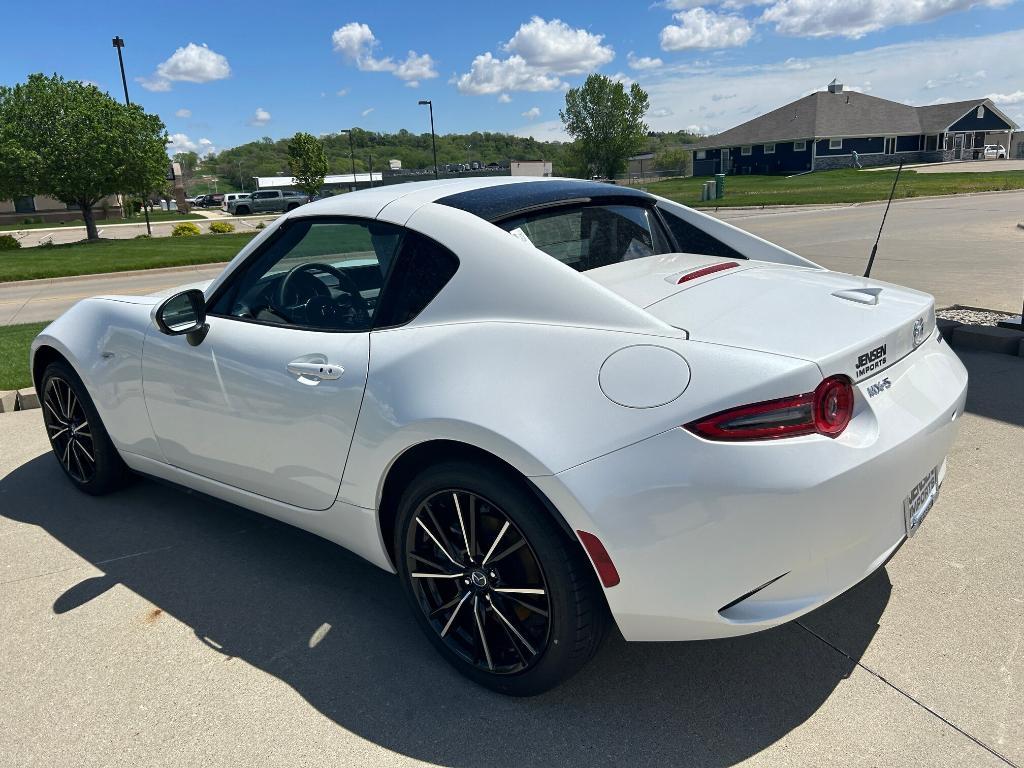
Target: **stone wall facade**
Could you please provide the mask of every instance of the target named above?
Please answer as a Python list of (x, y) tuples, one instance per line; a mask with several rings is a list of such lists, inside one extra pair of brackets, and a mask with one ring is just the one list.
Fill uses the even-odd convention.
[[(925, 163), (949, 161), (954, 159), (952, 150), (933, 150), (931, 151), (903, 152), (895, 154), (866, 154), (859, 155), (859, 161), (862, 167), (898, 165), (901, 160), (906, 164), (913, 163)], [(814, 161), (814, 170), (833, 170), (853, 167), (853, 160), (851, 155), (840, 155), (836, 156), (817, 156)]]

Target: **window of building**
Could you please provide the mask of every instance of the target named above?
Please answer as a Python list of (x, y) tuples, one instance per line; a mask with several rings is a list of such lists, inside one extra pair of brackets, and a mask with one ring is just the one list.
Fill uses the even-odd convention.
[(18, 197), (14, 199), (15, 213), (34, 213), (36, 210), (34, 199), (32, 196), (26, 196), (24, 197)]
[(695, 155), (695, 160), (702, 160), (706, 159), (706, 150), (696, 150)]
[(776, 145), (774, 144), (764, 144), (764, 154), (774, 154)]
[(976, 115), (978, 119), (979, 119), (983, 118), (985, 114), (985, 109), (983, 105), (978, 105)]
[(742, 146), (741, 149), (741, 156), (750, 156), (752, 153), (752, 146)]
[(795, 141), (793, 144), (793, 148), (795, 152), (801, 152), (806, 151), (806, 141)]
[(843, 138), (833, 138), (829, 140), (829, 150), (838, 150), (843, 148)]
[(896, 151), (896, 137), (892, 136), (884, 138), (884, 148), (883, 150), (884, 154), (894, 154)]

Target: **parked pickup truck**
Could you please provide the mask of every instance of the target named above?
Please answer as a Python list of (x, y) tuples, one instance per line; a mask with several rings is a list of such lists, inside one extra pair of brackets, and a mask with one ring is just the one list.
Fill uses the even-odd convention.
[(274, 190), (262, 190), (253, 192), (249, 198), (235, 200), (228, 202), (226, 210), (232, 215), (243, 215), (272, 212), (283, 212), (290, 211), (309, 201), (309, 196), (298, 192)]

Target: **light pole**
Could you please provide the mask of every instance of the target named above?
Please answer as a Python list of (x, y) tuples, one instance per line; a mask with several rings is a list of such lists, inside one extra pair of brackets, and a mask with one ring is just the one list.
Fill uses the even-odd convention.
[(244, 184), (244, 178), (242, 174), (241, 160), (238, 160), (238, 166), (240, 182), (241, 186), (241, 190), (244, 194), (245, 191)]
[[(121, 76), (123, 87), (126, 106), (131, 106), (128, 92), (124, 65), (123, 61), (122, 50), (125, 44), (123, 39), (116, 35), (112, 40), (112, 45), (117, 51)], [(148, 192), (143, 197), (143, 206), (147, 230), (147, 234), (152, 235), (150, 220), (148, 210)]]
[(438, 179), (438, 170), (436, 148), (436, 141), (432, 108), (432, 100), (421, 100), (417, 103), (420, 105), (426, 105), (429, 107), (432, 143), (433, 152), (434, 170), (435, 179)]
[(372, 154), (368, 154), (369, 168), (369, 187), (372, 188), (373, 186), (373, 180), (372, 176), (373, 172), (372, 158)]
[(350, 152), (352, 176), (352, 186), (349, 191), (355, 191), (356, 187), (356, 175), (354, 156), (354, 149), (351, 129), (345, 129), (340, 132), (348, 135), (350, 146)]

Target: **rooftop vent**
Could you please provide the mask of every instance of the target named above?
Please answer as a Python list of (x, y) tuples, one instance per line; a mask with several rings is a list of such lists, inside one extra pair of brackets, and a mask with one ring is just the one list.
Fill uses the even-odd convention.
[(828, 92), (835, 94), (842, 93), (843, 89), (843, 84), (837, 81), (837, 79), (833, 79), (833, 80), (828, 86)]

